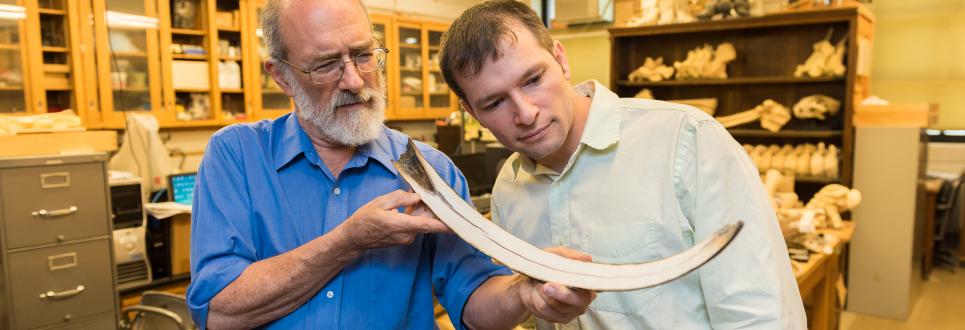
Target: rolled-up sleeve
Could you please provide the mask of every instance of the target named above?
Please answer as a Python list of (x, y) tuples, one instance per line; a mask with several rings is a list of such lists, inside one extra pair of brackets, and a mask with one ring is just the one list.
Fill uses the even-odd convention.
[(689, 120), (682, 125), (675, 163), (675, 178), (683, 212), (693, 229), (694, 243), (712, 236), (721, 226), (740, 220), (745, 224), (740, 234), (722, 253), (699, 269), (698, 273), (712, 328), (717, 329), (755, 328), (766, 329), (796, 329), (804, 327), (803, 308), (787, 255), (786, 248), (775, 214), (763, 189), (758, 172), (742, 148), (718, 122), (711, 120)]
[(240, 152), (241, 147), (236, 135), (229, 128), (213, 135), (210, 140), (197, 175), (193, 206), (190, 259), (192, 279), (187, 291), (187, 302), (194, 322), (203, 329), (206, 325), (210, 300), (238, 277), (256, 258), (250, 223), (250, 198), (245, 179), (245, 169)]
[[(479, 286), (488, 279), (493, 276), (513, 274), (509, 269), (493, 263), (490, 257), (482, 253), (455, 235), (451, 234), (434, 235), (434, 250), (432, 275), (433, 289), (440, 302), (446, 310), (454, 326), (458, 329), (466, 329), (466, 325), (462, 322), (464, 309), (468, 299)], [(454, 190), (462, 196), (467, 202), (472, 203), (470, 197), (466, 180), (450, 160), (435, 150), (427, 152), (427, 157), (442, 178), (446, 180)]]

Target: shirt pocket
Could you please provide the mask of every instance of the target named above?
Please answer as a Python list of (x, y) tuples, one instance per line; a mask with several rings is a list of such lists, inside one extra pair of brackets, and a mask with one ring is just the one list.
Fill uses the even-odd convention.
[[(642, 220), (613, 224), (599, 224), (588, 228), (585, 237), (585, 243), (594, 262), (617, 264), (637, 263), (641, 262), (652, 261), (660, 257), (659, 234), (658, 224), (652, 221)], [(599, 294), (590, 307), (597, 310), (625, 314), (633, 314), (645, 307), (660, 296), (663, 288), (659, 286), (653, 288), (624, 292), (607, 292)]]

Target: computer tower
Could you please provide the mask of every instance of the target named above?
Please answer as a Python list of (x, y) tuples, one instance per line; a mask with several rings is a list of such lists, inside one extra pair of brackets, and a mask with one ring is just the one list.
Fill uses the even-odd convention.
[(110, 189), (113, 229), (113, 240), (118, 290), (122, 290), (152, 282), (152, 275), (146, 242), (146, 220), (140, 178), (110, 179)]

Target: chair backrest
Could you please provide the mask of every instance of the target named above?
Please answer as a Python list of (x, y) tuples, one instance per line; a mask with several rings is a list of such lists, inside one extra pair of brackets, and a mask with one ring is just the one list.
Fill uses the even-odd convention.
[(145, 291), (142, 295), (140, 305), (161, 308), (172, 312), (178, 315), (184, 323), (184, 329), (195, 329), (196, 327), (193, 322), (185, 299), (183, 296), (178, 295), (165, 292), (155, 291)]

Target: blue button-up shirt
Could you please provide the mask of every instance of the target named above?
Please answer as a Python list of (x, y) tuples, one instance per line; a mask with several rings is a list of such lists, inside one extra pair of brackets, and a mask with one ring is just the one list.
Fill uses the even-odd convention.
[[(322, 162), (295, 115), (289, 114), (275, 120), (227, 127), (212, 135), (199, 170), (194, 198), (191, 245), (192, 282), (187, 291), (187, 299), (193, 318), (198, 325), (205, 327), (211, 299), (241, 274), (250, 264), (291, 250), (329, 232), (372, 199), (395, 190), (408, 188), (391, 163), (404, 152), (408, 137), (385, 127), (377, 140), (361, 147), (336, 178)], [(421, 234), (411, 245), (370, 250), (344, 268), (304, 305), (282, 318), (268, 324), (265, 328), (288, 329), (382, 328), (434, 328), (433, 291), (448, 312), (454, 324), (461, 328), (462, 311), (469, 295), (490, 276), (510, 274), (508, 269), (493, 264), (490, 258), (452, 234)], [(418, 142), (428, 162), (464, 197), (468, 197), (466, 181), (449, 159), (436, 150)]]

